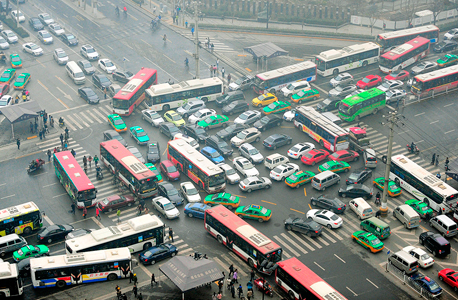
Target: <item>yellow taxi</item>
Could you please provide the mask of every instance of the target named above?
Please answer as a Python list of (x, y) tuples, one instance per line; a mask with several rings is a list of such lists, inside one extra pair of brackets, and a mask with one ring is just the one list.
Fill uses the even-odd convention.
[(265, 93), (267, 94), (263, 94), (252, 100), (252, 105), (255, 107), (265, 106), (277, 101), (278, 101), (278, 99), (274, 94), (270, 93)]

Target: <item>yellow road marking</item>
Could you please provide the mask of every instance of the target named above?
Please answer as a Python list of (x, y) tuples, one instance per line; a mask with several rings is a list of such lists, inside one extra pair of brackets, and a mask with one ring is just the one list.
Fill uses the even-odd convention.
[(43, 64), (37, 59), (36, 60), (37, 62), (41, 64), (45, 69), (47, 67)]
[(297, 61), (304, 61), (304, 59), (296, 58), (296, 59), (293, 60)]
[(238, 54), (239, 57), (246, 57), (248, 55)]
[(311, 210), (312, 208), (310, 204), (309, 203), (308, 205)]
[(247, 71), (252, 72), (252, 70), (248, 68), (245, 68)]
[(306, 189), (304, 186), (304, 195), (307, 196)]
[(232, 194), (235, 196), (239, 197), (246, 198), (246, 196), (238, 195)]
[(43, 152), (41, 150), (36, 152), (31, 153), (21, 156), (15, 158), (15, 159), (19, 159), (29, 156), (41, 153)]
[(268, 203), (274, 205), (278, 205), (276, 203), (268, 202), (270, 201), (261, 200), (261, 202), (263, 202)]
[(290, 210), (300, 213), (305, 215), (305, 213), (301, 211), (290, 208)]
[(35, 136), (33, 136), (27, 137), (27, 140), (35, 138), (37, 138), (36, 134)]

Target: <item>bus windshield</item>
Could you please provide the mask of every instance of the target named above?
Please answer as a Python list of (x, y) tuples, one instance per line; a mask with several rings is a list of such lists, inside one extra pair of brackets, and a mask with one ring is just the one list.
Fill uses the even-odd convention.
[(79, 192), (77, 197), (79, 200), (83, 200), (94, 199), (96, 196), (96, 190), (94, 189), (90, 189), (92, 190), (83, 191)]
[(317, 65), (317, 69), (321, 71), (325, 71), (326, 69), (326, 62), (322, 60), (319, 58), (315, 58), (315, 64)]
[(220, 185), (224, 183), (225, 183), (226, 180), (224, 176), (216, 175), (214, 176), (209, 177), (209, 186), (212, 187)]
[(113, 98), (113, 106), (121, 109), (128, 109), (129, 107), (129, 102), (121, 99)]

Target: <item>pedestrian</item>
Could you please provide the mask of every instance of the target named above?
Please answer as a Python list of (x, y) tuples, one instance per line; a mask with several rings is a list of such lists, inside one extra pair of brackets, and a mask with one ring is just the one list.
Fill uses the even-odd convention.
[(139, 204), (137, 208), (138, 210), (138, 216), (140, 216), (143, 209), (141, 205)]
[(247, 286), (247, 291), (249, 291), (253, 289), (253, 286), (252, 281), (248, 281)]
[(213, 65), (210, 65), (209, 69), (210, 67), (210, 77), (213, 77)]
[(87, 213), (87, 209), (85, 206), (83, 209), (83, 218), (86, 219)]
[(221, 70), (222, 76), (223, 80), (224, 79), (225, 71), (224, 67), (223, 66)]
[(87, 159), (89, 164), (90, 169), (92, 166), (91, 166), (93, 159), (91, 155), (89, 155)]
[(55, 153), (59, 152), (57, 151), (57, 147), (55, 147), (53, 151)]
[(210, 48), (211, 46), (211, 51), (213, 54), (214, 50), (214, 45), (212, 42)]
[(18, 149), (19, 151), (20, 149), (20, 145), (21, 143), (19, 138), (17, 138), (16, 142)]
[(84, 166), (84, 171), (86, 175), (87, 173), (87, 163), (85, 163)]
[(138, 281), (138, 279), (136, 273), (134, 273), (133, 278), (134, 285), (136, 285)]
[(117, 216), (118, 224), (120, 222), (120, 218), (121, 212), (119, 208), (117, 211)]
[(238, 269), (235, 269), (234, 273), (233, 274), (233, 278), (237, 284), (238, 282)]
[(212, 300), (217, 300), (217, 296), (215, 292), (214, 292), (212, 296)]
[(137, 298), (137, 292), (138, 290), (136, 285), (135, 284), (132, 290), (133, 293), (135, 298)]
[(229, 73), (227, 77), (228, 85), (230, 84), (231, 80), (231, 74)]
[(143, 300), (143, 297), (141, 292), (138, 297), (138, 300)]
[(51, 156), (52, 154), (50, 149), (48, 149), (47, 154), (48, 158), (48, 162), (50, 162), (51, 158)]
[(83, 164), (87, 164), (87, 158), (84, 154), (83, 159)]
[(375, 213), (375, 217), (378, 218), (380, 218), (381, 214), (381, 211), (379, 210)]
[(152, 273), (151, 278), (151, 285), (152, 287), (153, 283), (157, 283), (155, 279), (155, 275), (156, 274)]
[(41, 130), (39, 133), (39, 137), (41, 141), (43, 139), (42, 132)]
[(446, 157), (445, 163), (444, 167), (445, 165), (445, 171), (446, 171), (450, 170), (448, 166), (449, 166), (449, 159), (450, 158)]
[(37, 132), (38, 132), (38, 124), (35, 120), (34, 127), (34, 131)]
[(173, 240), (171, 241), (174, 242), (173, 231), (171, 227), (169, 227), (169, 240)]
[(231, 290), (232, 298), (235, 298), (235, 289), (234, 285), (231, 285)]
[(61, 145), (62, 147), (63, 145), (64, 137), (62, 133), (61, 134), (59, 137), (60, 137)]
[(217, 57), (216, 62), (216, 66), (218, 69), (219, 65), (219, 60)]
[(194, 27), (191, 27), (191, 32), (193, 37), (194, 35), (194, 31), (195, 31)]
[(222, 299), (222, 294), (220, 291), (217, 296), (217, 299), (220, 300)]
[(65, 138), (68, 139), (69, 137), (69, 129), (66, 127), (64, 131), (65, 131)]
[(30, 131), (33, 135), (34, 129), (33, 124), (34, 123), (30, 122)]
[(96, 218), (100, 220), (101, 220), (100, 212), (100, 208), (98, 207), (96, 207)]
[(436, 175), (437, 178), (440, 179), (441, 179), (441, 175), (439, 171)]
[(386, 24), (387, 23), (383, 22), (383, 31), (387, 30), (386, 29)]
[[(46, 130), (43, 126), (42, 131), (43, 139), (45, 139), (46, 131)], [(45, 125), (46, 127), (46, 124)]]
[(107, 87), (104, 87), (104, 99), (107, 99)]
[(76, 206), (73, 202), (71, 205), (71, 212), (74, 216), (75, 215), (76, 207)]
[(121, 289), (117, 284), (115, 288), (115, 289), (118, 295), (119, 294), (120, 294)]
[(99, 159), (97, 155), (95, 155), (93, 159), (95, 164), (95, 167), (99, 166), (98, 165)]
[(240, 299), (242, 295), (243, 297), (243, 288), (241, 284), (240, 284), (238, 288), (237, 287), (238, 292), (238, 296)]
[(234, 271), (234, 267), (232, 263), (229, 267), (229, 271), (228, 278), (229, 278), (233, 275)]
[(434, 165), (436, 158), (436, 153), (433, 153), (431, 163), (431, 165)]
[(252, 290), (248, 290), (247, 293), (247, 299), (250, 300), (253, 295), (253, 291)]
[(129, 282), (130, 284), (133, 280), (133, 272), (131, 271), (129, 271)]
[(218, 72), (218, 69), (216, 65), (214, 65), (213, 68), (214, 76), (217, 76)]
[(185, 27), (188, 28), (188, 23), (186, 19), (185, 23)]
[(49, 116), (50, 126), (54, 128), (54, 119), (51, 115)]
[(439, 155), (440, 154), (436, 155), (436, 159), (435, 164), (437, 167), (439, 164)]
[(63, 146), (62, 147), (62, 148), (64, 151), (67, 150), (68, 146), (67, 141), (65, 141)]
[(400, 97), (399, 99), (398, 97), (396, 104), (396, 108), (400, 107), (399, 106)]
[(256, 270), (252, 269), (250, 275), (250, 281), (253, 281), (255, 276), (255, 271)]

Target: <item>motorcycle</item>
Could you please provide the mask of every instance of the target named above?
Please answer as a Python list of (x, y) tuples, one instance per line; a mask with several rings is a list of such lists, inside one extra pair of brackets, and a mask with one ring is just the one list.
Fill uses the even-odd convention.
[(408, 151), (409, 151), (409, 153), (417, 154), (417, 156), (420, 152), (420, 151), (417, 145), (415, 145), (415, 149), (411, 149), (411, 144), (407, 144), (406, 146)]
[(97, 172), (96, 176), (97, 180), (101, 180), (103, 179), (103, 175), (102, 170), (99, 166), (96, 170)]
[(65, 121), (63, 119), (59, 119), (59, 127), (61, 128), (65, 127)]
[(272, 287), (264, 278), (260, 277), (254, 280), (254, 284), (256, 287), (256, 289), (262, 293), (271, 297), (273, 297), (273, 289)]
[(35, 159), (37, 160), (33, 160), (29, 165), (27, 169), (27, 173), (29, 174), (34, 172), (40, 169), (45, 163), (46, 162), (42, 159)]

